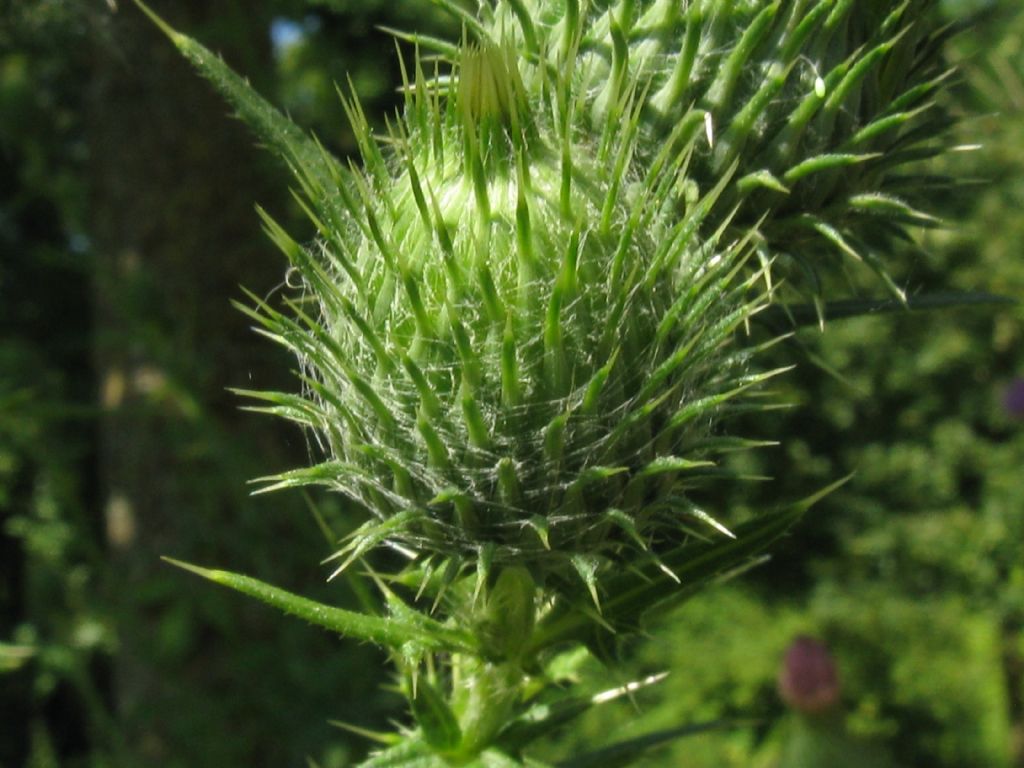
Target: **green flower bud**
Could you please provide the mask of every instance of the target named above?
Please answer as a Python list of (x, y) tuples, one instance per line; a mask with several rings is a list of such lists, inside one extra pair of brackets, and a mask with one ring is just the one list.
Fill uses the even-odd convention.
[[(736, 398), (771, 374), (749, 374), (748, 359), (754, 352), (733, 338), (772, 293), (774, 262), (793, 257), (816, 282), (818, 267), (804, 257), (825, 242), (884, 271), (874, 247), (927, 218), (886, 190), (892, 169), (910, 158), (888, 148), (911, 147), (931, 134), (913, 130), (938, 81), (929, 39), (908, 25), (929, 0), (913, 0), (891, 11), (881, 4), (774, 2), (596, 2), (583, 7), (571, 0), (520, 0), (481, 6), (460, 48), (442, 47), (452, 70), (428, 78), (420, 62), (405, 88), (405, 110), (383, 143), (373, 136), (357, 102), (346, 103), (366, 166), (325, 184), (322, 169), (301, 176), (322, 241), (304, 249), (268, 221), (271, 233), (306, 280), (307, 294), (295, 320), (266, 306), (256, 313), (270, 333), (296, 352), (304, 367), (307, 397), (270, 396), (272, 409), (317, 430), (327, 461), (277, 478), (280, 485), (326, 484), (361, 506), (370, 520), (338, 555), (343, 566), (384, 540), (441, 563), (454, 575), (463, 563), (526, 566), (547, 586), (582, 585), (598, 604), (603, 563), (637, 555), (651, 559), (687, 538), (686, 515), (725, 530), (691, 502), (692, 489), (712, 473), (715, 427)], [(904, 69), (920, 55), (925, 65)]]
[[(706, 462), (704, 441), (721, 405), (761, 379), (743, 376), (746, 352), (729, 348), (731, 334), (757, 309), (757, 297), (736, 276), (750, 241), (721, 242), (700, 232), (706, 205), (679, 213), (691, 147), (667, 149), (652, 168), (637, 165), (641, 101), (623, 94), (623, 122), (595, 137), (578, 127), (586, 106), (571, 67), (544, 84), (535, 70), (525, 85), (510, 48), (490, 44), (465, 46), (446, 103), (420, 71), (388, 153), (362, 135), (367, 167), (343, 202), (350, 218), (315, 251), (298, 257), (319, 316), (302, 313), (298, 322), (270, 313), (270, 327), (302, 358), (311, 393), (303, 412), (321, 436), (330, 460), (285, 482), (314, 478), (348, 495), (377, 520), (352, 538), (351, 557), (385, 538), (421, 553), (473, 559), (486, 547), (497, 565), (529, 565), (564, 582), (581, 577), (596, 600), (596, 563), (627, 550), (646, 552), (655, 538), (670, 543), (684, 536), (678, 519), (693, 507), (685, 498)], [(358, 128), (359, 107), (348, 105)]]

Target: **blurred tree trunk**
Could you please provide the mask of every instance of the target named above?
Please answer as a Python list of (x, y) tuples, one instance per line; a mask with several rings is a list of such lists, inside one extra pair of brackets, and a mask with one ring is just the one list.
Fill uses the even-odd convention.
[[(161, 554), (209, 561), (227, 557), (224, 529), (232, 527), (244, 502), (246, 471), (234, 458), (228, 438), (248, 428), (235, 422), (236, 405), (224, 389), (246, 384), (255, 358), (268, 352), (229, 303), (242, 284), (262, 293), (279, 278), (280, 263), (262, 242), (252, 207), (254, 200), (268, 201), (271, 175), (243, 127), (227, 115), (227, 108), (148, 21), (128, 2), (109, 18), (112, 42), (97, 48), (87, 117), (91, 170), (91, 232), (97, 260), (94, 285), (96, 335), (95, 356), (102, 413), (98, 427), (100, 492), (112, 562), (110, 592), (118, 621), (119, 647), (115, 660), (113, 693), (130, 751), (150, 765), (200, 764), (180, 752), (186, 739), (203, 741), (203, 678), (223, 674), (197, 643), (211, 619), (195, 616), (180, 595), (195, 586), (160, 561)], [(151, 4), (174, 25), (190, 31), (212, 28), (214, 44), (243, 68), (269, 65), (269, 40), (258, 16), (233, 4), (206, 0), (170, 0)], [(168, 723), (190, 723), (196, 733), (167, 733)], [(160, 717), (166, 707), (178, 711), (177, 719)]]

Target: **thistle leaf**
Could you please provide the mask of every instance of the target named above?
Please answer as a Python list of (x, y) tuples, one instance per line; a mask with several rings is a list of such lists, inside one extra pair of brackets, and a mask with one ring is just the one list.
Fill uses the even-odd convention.
[(165, 561), (213, 582), (245, 594), (284, 612), (345, 636), (375, 644), (386, 648), (397, 649), (411, 642), (429, 651), (472, 651), (474, 642), (468, 633), (448, 627), (421, 614), (415, 622), (396, 617), (377, 617), (322, 604), (275, 587), (253, 578), (227, 571), (204, 568), (170, 558), (164, 557)]
[[(847, 477), (802, 500), (738, 526), (733, 531), (735, 538), (709, 543), (685, 544), (670, 552), (660, 554), (661, 562), (673, 572), (683, 585), (676, 588), (655, 563), (639, 567), (637, 572), (612, 575), (602, 582), (606, 596), (602, 604), (602, 616), (611, 626), (632, 625), (655, 607), (661, 611), (678, 604), (724, 573), (733, 570), (761, 552), (789, 530), (812, 505), (848, 481)], [(562, 603), (555, 607), (538, 625), (528, 651), (533, 652), (566, 642), (587, 640), (595, 625), (588, 614), (577, 607)]]
[(377, 731), (360, 727), (353, 724), (337, 720), (327, 720), (328, 724), (340, 729), (357, 735), (375, 742), (388, 746), (393, 746), (401, 743), (402, 737), (396, 734), (388, 732)]
[[(830, 322), (866, 316), (967, 307), (982, 307), (1013, 306), (1019, 302), (1014, 298), (983, 292), (939, 292), (908, 296), (906, 302), (883, 298), (838, 300), (822, 303), (821, 312)], [(756, 321), (776, 330), (789, 325), (796, 327), (818, 324), (819, 316), (818, 308), (808, 304), (773, 305), (758, 316)]]
[[(223, 60), (192, 38), (175, 30), (141, 0), (133, 1), (167, 36), (189, 62), (198, 70), (237, 111), (240, 118), (245, 122), (261, 141), (284, 161), (301, 181), (312, 185), (317, 192), (325, 192), (336, 187), (338, 181), (343, 175), (343, 169), (335, 160), (324, 153), (317, 143), (258, 94), (249, 84), (226, 65)], [(323, 200), (327, 196), (320, 194), (317, 199)]]

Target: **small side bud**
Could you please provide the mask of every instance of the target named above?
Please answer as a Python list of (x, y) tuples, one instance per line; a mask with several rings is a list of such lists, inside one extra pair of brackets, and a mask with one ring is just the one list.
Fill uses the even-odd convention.
[(499, 658), (516, 659), (531, 637), (535, 619), (535, 583), (528, 570), (522, 567), (508, 567), (502, 571), (488, 597), (483, 619), (479, 628), (481, 637), (490, 653)]

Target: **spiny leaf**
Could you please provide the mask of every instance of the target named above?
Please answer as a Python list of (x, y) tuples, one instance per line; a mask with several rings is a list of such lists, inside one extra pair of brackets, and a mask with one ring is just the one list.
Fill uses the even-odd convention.
[(254, 483), (269, 483), (256, 490), (253, 494), (262, 494), (289, 488), (297, 488), (312, 485), (318, 485), (329, 488), (337, 488), (343, 485), (345, 480), (351, 479), (357, 484), (377, 485), (380, 480), (367, 472), (366, 468), (352, 463), (336, 461), (329, 461), (309, 467), (304, 467), (256, 479)]
[[(661, 561), (676, 574), (683, 587), (675, 587), (656, 564), (640, 567), (637, 573), (623, 573), (611, 576), (602, 583), (606, 596), (602, 606), (602, 614), (609, 623), (633, 622), (656, 605), (660, 611), (675, 605), (693, 594), (714, 578), (741, 565), (762, 551), (785, 533), (816, 502), (849, 480), (845, 478), (804, 499), (736, 527), (734, 531), (735, 539), (699, 544), (685, 544), (675, 550), (661, 555)], [(577, 607), (561, 604), (551, 611), (537, 627), (528, 652), (534, 652), (568, 641), (583, 641), (593, 630), (593, 619)]]
[(341, 166), (322, 152), (315, 142), (297, 126), (266, 101), (243, 79), (232, 70), (217, 56), (192, 38), (175, 30), (141, 0), (133, 1), (167, 36), (180, 51), (238, 112), (240, 117), (269, 148), (289, 165), (295, 174), (307, 183), (312, 182), (321, 193), (336, 188), (338, 179), (342, 174)]
[(243, 410), (280, 416), (300, 424), (311, 427), (320, 427), (326, 422), (326, 415), (319, 405), (299, 395), (270, 391), (259, 391), (231, 388), (231, 392), (241, 396), (272, 403), (272, 406), (244, 406)]
[(547, 517), (540, 515), (535, 515), (527, 520), (527, 525), (535, 531), (542, 544), (547, 551), (551, 549), (549, 534), (550, 530), (550, 524)]
[(605, 519), (622, 530), (641, 550), (645, 551), (648, 549), (648, 545), (638, 533), (634, 519), (621, 510), (613, 508), (606, 511), (603, 515)]
[[(687, 404), (676, 412), (669, 421), (669, 429), (674, 429), (691, 422), (703, 414), (710, 413), (752, 387), (783, 372), (790, 370), (792, 366), (750, 376), (728, 391), (696, 400)], [(755, 409), (765, 408), (765, 406), (758, 404)]]
[(666, 594), (650, 577), (658, 578), (659, 574), (653, 567), (647, 567), (647, 579), (629, 573), (609, 581), (608, 590), (614, 590), (614, 610), (621, 616), (636, 614), (636, 608), (657, 603), (663, 609), (675, 604), (681, 595), (687, 595), (701, 584), (737, 567), (751, 557), (758, 554), (792, 527), (814, 504), (846, 483), (853, 476), (847, 476), (809, 496), (771, 513), (759, 517), (735, 528), (732, 539), (709, 545), (702, 545), (692, 548), (685, 544), (662, 555), (663, 563), (674, 572), (683, 584), (683, 591)]
[(289, 614), (348, 637), (373, 643), (386, 648), (397, 649), (410, 642), (417, 644), (429, 651), (455, 651), (471, 652), (475, 645), (469, 633), (448, 627), (422, 615), (415, 623), (394, 617), (377, 617), (322, 604), (275, 587), (253, 578), (227, 571), (205, 568), (165, 557), (165, 561), (213, 582), (245, 594)]
[(401, 743), (402, 739), (400, 735), (394, 733), (371, 730), (342, 721), (336, 720), (327, 720), (328, 724), (370, 740), (388, 746), (393, 746)]
[(687, 504), (684, 508), (686, 514), (700, 520), (731, 539), (736, 539), (736, 535), (734, 534), (717, 520), (702, 509), (691, 504)]
[(755, 50), (765, 37), (780, 6), (778, 0), (762, 10), (748, 25), (727, 59), (722, 63), (715, 81), (710, 85), (706, 98), (712, 109), (716, 110), (729, 101), (740, 76), (748, 66)]
[(457, 61), (459, 54), (459, 47), (451, 42), (435, 37), (418, 33), (412, 33), (379, 24), (377, 28), (398, 39), (412, 44), (422, 50), (434, 51), (447, 61)]
[(324, 560), (323, 564), (341, 558), (346, 558), (328, 577), (329, 582), (347, 569), (350, 564), (397, 532), (401, 532), (411, 523), (422, 519), (424, 515), (418, 510), (405, 510), (383, 521), (373, 520), (368, 521), (347, 537), (350, 541), (347, 545)]
[(854, 210), (870, 214), (901, 220), (915, 225), (933, 227), (938, 226), (942, 223), (940, 219), (917, 209), (897, 197), (880, 193), (864, 193), (850, 197), (849, 202)]
[[(982, 292), (938, 292), (908, 296), (906, 302), (882, 298), (841, 300), (826, 302), (822, 305), (822, 313), (830, 322), (866, 316), (963, 307), (976, 307), (1011, 306), (1017, 304), (1017, 300), (1010, 297)], [(818, 311), (815, 306), (807, 304), (773, 306), (758, 316), (756, 320), (772, 328), (778, 328), (790, 324), (795, 327), (818, 324)]]

